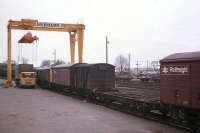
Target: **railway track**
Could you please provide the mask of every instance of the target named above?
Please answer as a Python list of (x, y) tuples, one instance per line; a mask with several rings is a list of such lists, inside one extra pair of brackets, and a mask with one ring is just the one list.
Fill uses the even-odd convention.
[[(77, 98), (81, 100), (85, 100), (92, 103), (108, 107), (109, 108), (130, 114), (136, 116), (143, 118), (174, 127), (187, 131), (190, 131), (191, 133), (195, 133), (195, 132), (192, 127), (191, 124), (187, 124), (184, 119), (174, 118), (172, 115), (174, 114), (169, 114), (169, 112), (164, 116), (162, 112), (161, 114), (162, 106), (160, 102), (160, 90), (159, 83), (150, 83), (136, 82), (132, 82), (127, 85), (129, 87), (121, 87), (120, 85), (116, 85), (116, 88), (112, 89), (108, 89), (104, 88), (104, 90), (96, 89), (98, 90), (92, 89), (71, 89), (54, 86), (49, 86), (52, 90), (63, 94), (66, 95)], [(200, 133), (200, 132), (196, 132), (196, 133)], [(197, 127), (199, 126), (194, 125)]]
[[(107, 107), (111, 109), (112, 109), (129, 114), (142, 118), (149, 120), (150, 120), (163, 124), (171, 126), (186, 131), (193, 133), (195, 133), (192, 129), (188, 127), (179, 123), (175, 122), (168, 118), (163, 116), (160, 112), (153, 112), (145, 114), (140, 110), (136, 110), (130, 109), (126, 107), (123, 107), (123, 104), (119, 102), (113, 101), (109, 103), (102, 101), (96, 97), (91, 99), (86, 96), (85, 97), (81, 96), (79, 94), (70, 91), (66, 89), (61, 91), (56, 91), (56, 92), (69, 96), (82, 100), (88, 100), (86, 101), (92, 103)], [(122, 89), (127, 90), (124, 92), (128, 92), (132, 90), (132, 94), (134, 94), (136, 91), (138, 94), (139, 89), (138, 88), (134, 88), (120, 87), (120, 89)], [(117, 97), (120, 99), (124, 98), (122, 95), (121, 97)], [(146, 90), (145, 93), (149, 93), (149, 90)], [(159, 97), (155, 100), (157, 101), (159, 98)], [(131, 95), (133, 99), (133, 97), (130, 93), (129, 95)], [(153, 91), (155, 91), (154, 89)], [(109, 93), (108, 91), (107, 93)], [(199, 132), (195, 132), (197, 133)], [(110, 98), (110, 95), (109, 96)]]
[[(106, 105), (101, 103), (97, 103), (97, 104), (108, 107), (109, 108), (122, 112), (136, 116), (142, 118), (150, 120), (163, 124), (168, 125), (173, 127), (178, 128), (182, 130), (187, 131), (193, 133), (195, 133), (194, 131), (190, 129), (190, 128), (180, 124), (173, 122), (172, 123), (170, 119), (163, 118), (163, 116), (158, 114), (154, 114), (152, 113), (147, 115), (146, 113), (144, 116), (144, 114), (138, 111), (129, 110), (125, 110), (121, 108), (114, 105)], [(197, 133), (199, 132), (196, 132), (196, 133)]]
[[(126, 106), (127, 104), (126, 100), (127, 101), (131, 102), (129, 104), (136, 101), (143, 102), (147, 104), (149, 103), (150, 105), (153, 104), (153, 106), (156, 106), (156, 104), (160, 104), (160, 92), (159, 87), (156, 86), (156, 88), (152, 89), (153, 85), (152, 87), (145, 86), (140, 86), (142, 85), (135, 87), (119, 87), (117, 88), (118, 92), (117, 96), (116, 94), (112, 92), (107, 92), (103, 94), (108, 96), (105, 97), (112, 97), (112, 100), (113, 99), (115, 100), (108, 104), (101, 104), (101, 102), (97, 103), (104, 106), (123, 112), (136, 116), (150, 120), (151, 120), (167, 125), (174, 127), (193, 133), (199, 133), (199, 131), (196, 132), (195, 129), (193, 129), (185, 124), (175, 121), (168, 117), (164, 117), (161, 112), (160, 112), (157, 110), (151, 111), (147, 113), (141, 109), (136, 109), (138, 108), (133, 109)], [(116, 97), (118, 98), (113, 98), (114, 97)], [(120, 99), (122, 100), (117, 100)]]

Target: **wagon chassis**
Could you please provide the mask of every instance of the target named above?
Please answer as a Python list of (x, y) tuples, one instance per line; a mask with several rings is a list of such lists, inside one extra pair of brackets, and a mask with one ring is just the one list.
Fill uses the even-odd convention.
[[(171, 126), (177, 128), (194, 133), (198, 133), (199, 131), (200, 130), (195, 127), (190, 127), (185, 124), (187, 123), (183, 123), (170, 118), (170, 117), (165, 116), (160, 112), (158, 110), (160, 106), (158, 101), (158, 103), (147, 102), (143, 101), (135, 100), (132, 98), (114, 95), (109, 95), (105, 93), (102, 92), (104, 91), (99, 91), (87, 93), (90, 91), (88, 89), (88, 91), (84, 93), (81, 91), (77, 91), (78, 89), (73, 90), (75, 89), (63, 88), (62, 90), (59, 86), (59, 89), (57, 89), (47, 88), (58, 93), (66, 95), (72, 97), (82, 100), (86, 100), (88, 102), (96, 104), (103, 106), (122, 112), (136, 116), (142, 118), (150, 120), (163, 124)], [(111, 92), (113, 91), (111, 90), (107, 92)], [(115, 91), (116, 91), (116, 89), (112, 90)]]
[[(167, 117), (164, 117), (162, 113), (157, 110), (156, 109), (159, 109), (159, 103), (148, 103), (141, 101), (136, 101), (132, 99), (125, 98), (113, 96), (110, 96), (112, 95), (106, 96), (105, 95), (100, 98), (98, 96), (97, 99), (95, 102), (97, 104), (105, 106), (109, 108), (130, 114), (138, 117), (143, 118), (150, 120), (151, 120), (167, 125), (174, 127), (179, 128), (183, 130), (190, 131), (193, 133), (195, 132), (193, 131), (191, 131), (190, 127), (185, 126), (187, 125), (183, 125), (180, 123), (176, 122), (171, 119)], [(151, 111), (149, 110), (153, 108), (156, 110)], [(100, 100), (101, 99), (103, 100)]]

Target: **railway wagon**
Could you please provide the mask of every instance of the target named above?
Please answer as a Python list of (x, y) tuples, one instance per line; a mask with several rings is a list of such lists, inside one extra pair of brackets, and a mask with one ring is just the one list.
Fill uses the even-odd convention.
[(175, 112), (175, 116), (178, 117), (183, 117), (187, 119), (189, 119), (194, 122), (200, 121), (200, 51), (198, 52), (194, 52), (178, 53), (170, 55), (166, 57), (160, 61), (161, 65), (160, 74), (161, 74), (160, 89), (160, 99), (161, 103), (165, 105), (165, 109)]
[(71, 70), (73, 65), (70, 65), (63, 64), (59, 65), (50, 67), (44, 67), (38, 68), (36, 69), (37, 73), (38, 84), (42, 87), (49, 89), (60, 90), (62, 90), (64, 88), (68, 88), (69, 90), (72, 86), (72, 82), (71, 79), (73, 75), (72, 71)]
[(41, 86), (45, 88), (49, 88), (50, 87), (50, 83), (52, 79), (51, 78), (50, 73), (51, 75), (51, 68), (49, 67), (43, 67), (41, 68), (36, 68), (37, 76), (37, 83)]
[(52, 88), (54, 88), (61, 89), (66, 88), (70, 89), (72, 85), (72, 79), (71, 81), (73, 74), (71, 70), (73, 65), (71, 65), (61, 64), (63, 65), (59, 65), (52, 67), (51, 68), (52, 75), (50, 75), (52, 80), (50, 82)]
[(73, 87), (80, 90), (82, 89), (92, 92), (90, 91), (103, 90), (107, 90), (111, 89), (115, 87), (115, 67), (112, 65), (104, 63), (99, 63), (97, 64), (79, 64), (75, 66), (74, 65), (73, 72), (74, 76), (73, 77)]
[(115, 87), (115, 68), (113, 65), (102, 63), (95, 64), (77, 63), (78, 64), (70, 65), (58, 65), (50, 68), (44, 69), (37, 69), (38, 77), (39, 84), (45, 87), (49, 86), (48, 87), (55, 90), (60, 90), (65, 89), (70, 90), (87, 92), (90, 91), (90, 92), (98, 90), (107, 90), (111, 89)]
[[(6, 79), (7, 75), (7, 64), (5, 63), (0, 63), (0, 78), (5, 79)], [(15, 74), (16, 64), (12, 64), (12, 77), (15, 78)]]

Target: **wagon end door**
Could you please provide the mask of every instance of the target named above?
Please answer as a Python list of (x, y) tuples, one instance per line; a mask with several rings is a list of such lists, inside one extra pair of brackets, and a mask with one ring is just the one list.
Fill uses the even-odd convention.
[(200, 109), (200, 63), (194, 63), (193, 65), (192, 63), (191, 70), (191, 74), (192, 72), (191, 79), (191, 84), (192, 92), (191, 96), (192, 100), (192, 106), (193, 108), (197, 108)]
[(190, 93), (191, 93), (190, 84), (190, 65), (176, 64), (168, 64), (170, 65), (165, 65), (161, 67), (161, 101), (163, 101), (165, 103), (172, 104), (178, 106), (182, 106), (186, 107), (190, 106), (191, 102), (191, 98)]

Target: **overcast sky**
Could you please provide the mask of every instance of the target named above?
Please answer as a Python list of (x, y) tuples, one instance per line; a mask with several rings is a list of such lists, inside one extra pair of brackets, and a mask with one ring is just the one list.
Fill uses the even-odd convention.
[[(36, 19), (42, 22), (83, 23), (86, 25), (84, 42), (84, 62), (94, 63), (97, 62), (105, 62), (105, 36), (107, 35), (110, 42), (109, 47), (109, 63), (113, 64), (117, 55), (122, 54), (126, 56), (129, 52), (132, 56), (132, 66), (136, 60), (158, 60), (169, 54), (176, 52), (193, 51), (198, 51), (200, 48), (200, 7), (199, 9), (200, 1), (198, 0), (0, 0), (0, 61), (6, 60), (7, 56), (7, 24), (9, 19), (18, 20), (23, 18)], [(23, 56), (27, 56), (31, 62), (32, 60), (38, 64), (45, 59), (53, 59), (53, 52), (55, 48), (57, 52), (57, 58), (69, 62), (69, 33), (31, 31), (33, 35), (37, 35), (40, 39), (36, 46), (23, 47)], [(13, 59), (17, 60), (17, 59), (19, 53), (17, 41), (28, 31), (22, 31), (18, 30), (12, 32)]]

